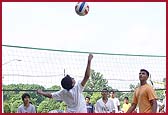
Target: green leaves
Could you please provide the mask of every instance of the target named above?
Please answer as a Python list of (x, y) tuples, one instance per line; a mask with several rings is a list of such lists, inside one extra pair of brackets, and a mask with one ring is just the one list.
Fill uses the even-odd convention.
[[(93, 69), (91, 72), (91, 76), (87, 83), (85, 87), (85, 91), (100, 91), (104, 88), (107, 87), (105, 88), (109, 88), (108, 83), (108, 81), (107, 80), (103, 78), (103, 74), (99, 73), (101, 72), (95, 72)], [(90, 94), (90, 95), (94, 93), (92, 92), (87, 93)]]

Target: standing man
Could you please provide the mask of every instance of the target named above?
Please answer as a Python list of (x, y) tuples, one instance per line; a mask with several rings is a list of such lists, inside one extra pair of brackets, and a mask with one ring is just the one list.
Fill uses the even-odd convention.
[(97, 113), (115, 113), (115, 109), (114, 104), (112, 100), (108, 98), (108, 90), (105, 88), (104, 88), (101, 93), (102, 94), (102, 98), (100, 99), (96, 102), (95, 111)]
[(116, 97), (115, 93), (116, 92), (112, 90), (111, 93), (111, 98), (110, 98), (114, 103), (115, 109), (115, 113), (119, 113), (120, 107), (120, 103), (118, 98)]
[(157, 97), (155, 92), (153, 88), (148, 84), (147, 85), (147, 80), (149, 76), (149, 72), (147, 70), (143, 69), (141, 69), (139, 75), (140, 85), (134, 92), (132, 104), (130, 108), (128, 109), (127, 113), (132, 113), (135, 109), (138, 104), (139, 108), (139, 113), (156, 113), (157, 111)]
[(122, 109), (125, 114), (130, 107), (131, 107), (131, 103), (129, 103), (129, 99), (130, 98), (126, 97), (125, 96), (124, 101), (122, 108)]
[(23, 104), (18, 107), (17, 113), (36, 113), (35, 106), (31, 104), (30, 99), (30, 95), (28, 93), (24, 93), (22, 96), (22, 98)]
[(87, 96), (85, 98), (87, 110), (87, 113), (94, 113), (94, 109), (95, 109), (93, 104), (91, 103), (90, 102), (90, 98), (91, 97)]

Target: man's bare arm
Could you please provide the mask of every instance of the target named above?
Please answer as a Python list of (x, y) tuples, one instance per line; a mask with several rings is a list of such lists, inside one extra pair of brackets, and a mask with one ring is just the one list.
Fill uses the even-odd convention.
[(157, 102), (155, 98), (154, 100), (152, 100), (150, 101), (152, 105), (152, 113), (156, 113), (157, 111)]
[(50, 93), (44, 92), (41, 90), (37, 90), (37, 94), (39, 94), (49, 98), (52, 98), (52, 94)]
[(126, 113), (132, 113), (135, 109), (137, 105), (138, 104), (132, 103), (131, 107), (130, 107)]
[(93, 57), (93, 55), (91, 54), (89, 54), (88, 59), (87, 65), (84, 78), (81, 83), (82, 86), (86, 86), (85, 85), (88, 80), (90, 76), (90, 71), (91, 61)]

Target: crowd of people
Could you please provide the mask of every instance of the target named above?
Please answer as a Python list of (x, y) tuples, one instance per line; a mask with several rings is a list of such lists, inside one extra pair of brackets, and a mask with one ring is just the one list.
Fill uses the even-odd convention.
[[(166, 95), (162, 105), (161, 104), (158, 110), (158, 106), (157, 97), (154, 89), (148, 84), (147, 85), (147, 80), (149, 76), (149, 72), (145, 69), (141, 69), (139, 73), (139, 77), (140, 85), (134, 92), (132, 102), (129, 102), (129, 98), (127, 97), (124, 98), (124, 103), (121, 107), (119, 99), (116, 96), (114, 91), (110, 91), (110, 98), (109, 96), (109, 92), (107, 88), (103, 88), (102, 92), (101, 93), (101, 98), (97, 100), (96, 104), (94, 105), (90, 103), (90, 96), (84, 97), (83, 93), (84, 87), (88, 80), (90, 76), (91, 60), (92, 62), (93, 55), (89, 53), (86, 69), (83, 80), (76, 83), (75, 79), (68, 75), (67, 75), (61, 80), (61, 84), (63, 88), (62, 90), (52, 93), (45, 92), (40, 89), (37, 90), (37, 94), (42, 95), (49, 98), (53, 98), (57, 100), (61, 100), (64, 101), (67, 106), (66, 113), (121, 113), (119, 112), (126, 113), (131, 113), (135, 112), (140, 113), (149, 113), (166, 112)], [(23, 103), (24, 104), (20, 105), (17, 112), (20, 113), (36, 113), (35, 107), (30, 103), (30, 95), (26, 93), (22, 96)], [(51, 113), (55, 112), (54, 109)]]
[[(85, 97), (85, 98), (87, 113), (126, 113), (131, 106), (131, 102), (130, 102), (128, 97), (124, 97), (123, 103), (121, 106), (119, 99), (114, 95), (115, 93), (116, 92), (112, 91), (109, 93), (110, 92), (106, 89), (108, 88), (104, 88), (101, 93), (102, 97), (101, 98), (97, 100), (96, 104), (92, 104), (90, 101), (90, 97), (88, 96)], [(22, 96), (23, 105), (22, 103), (18, 108), (17, 113), (37, 113), (37, 112), (34, 105), (31, 103), (30, 96), (28, 93), (24, 93)], [(165, 96), (165, 97), (162, 102), (158, 100), (157, 101), (157, 108), (156, 113), (165, 113), (166, 111), (166, 95), (163, 96)], [(66, 111), (60, 110), (52, 110), (48, 112), (51, 113), (62, 113)], [(131, 113), (139, 113), (139, 109), (138, 107)], [(166, 93), (166, 91), (165, 90), (165, 95)]]

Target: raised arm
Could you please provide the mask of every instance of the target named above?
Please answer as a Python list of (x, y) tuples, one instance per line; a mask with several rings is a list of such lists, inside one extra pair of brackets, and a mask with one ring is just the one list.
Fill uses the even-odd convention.
[(84, 78), (83, 79), (81, 83), (82, 86), (86, 86), (85, 85), (88, 80), (90, 76), (90, 71), (91, 61), (93, 57), (93, 55), (91, 54), (89, 54), (88, 59), (87, 65)]
[(39, 89), (38, 91), (37, 89), (37, 94), (39, 94), (49, 98), (52, 98), (52, 94), (51, 93), (43, 92), (43, 91)]

